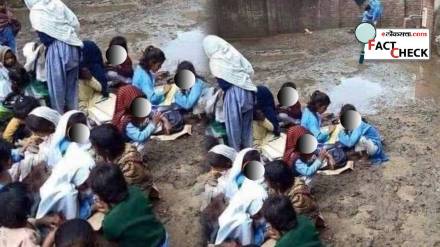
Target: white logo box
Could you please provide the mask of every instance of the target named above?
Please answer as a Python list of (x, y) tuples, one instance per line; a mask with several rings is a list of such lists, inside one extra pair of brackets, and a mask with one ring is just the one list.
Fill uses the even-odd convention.
[(365, 45), (365, 60), (429, 60), (431, 56), (431, 51), (430, 46), (431, 42), (429, 29), (377, 29), (376, 38)]

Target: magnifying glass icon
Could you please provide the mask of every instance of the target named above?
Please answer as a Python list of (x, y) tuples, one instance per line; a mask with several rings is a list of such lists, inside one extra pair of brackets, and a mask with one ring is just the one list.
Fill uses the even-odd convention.
[(355, 34), (356, 38), (362, 45), (361, 56), (360, 54), (359, 64), (363, 64), (365, 52), (365, 44), (366, 44), (371, 40), (375, 39), (376, 35), (376, 29), (374, 25), (370, 23), (365, 22), (358, 25), (355, 31)]

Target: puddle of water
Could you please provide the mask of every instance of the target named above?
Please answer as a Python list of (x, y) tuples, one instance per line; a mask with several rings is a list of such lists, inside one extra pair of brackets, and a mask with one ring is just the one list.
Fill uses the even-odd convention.
[(375, 100), (379, 99), (384, 93), (384, 88), (378, 83), (372, 82), (359, 77), (352, 78), (342, 79), (341, 84), (336, 86), (331, 89), (328, 94), (331, 100), (331, 104), (328, 110), (330, 112), (338, 113), (342, 105), (349, 103), (354, 105), (361, 114), (372, 114), (376, 113), (377, 109), (375, 106)]
[(163, 68), (171, 72), (175, 71), (179, 62), (187, 60), (193, 63), (197, 72), (201, 74), (208, 72), (208, 59), (203, 49), (202, 44), (203, 38), (206, 36), (201, 30), (197, 29), (190, 31), (177, 33), (178, 37), (175, 39), (169, 42), (164, 46), (163, 45), (163, 50), (167, 59), (163, 65)]

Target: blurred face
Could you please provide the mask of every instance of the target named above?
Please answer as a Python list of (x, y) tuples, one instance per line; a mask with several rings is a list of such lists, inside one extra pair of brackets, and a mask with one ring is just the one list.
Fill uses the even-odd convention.
[(10, 51), (8, 51), (5, 55), (4, 62), (4, 66), (9, 68), (10, 67), (14, 66), (16, 62), (16, 59), (14, 54)]

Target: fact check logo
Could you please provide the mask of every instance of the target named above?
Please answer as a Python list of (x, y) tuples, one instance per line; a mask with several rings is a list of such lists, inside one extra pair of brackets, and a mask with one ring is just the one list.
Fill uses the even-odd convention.
[(377, 29), (375, 38), (368, 41), (365, 45), (365, 60), (430, 60), (430, 33), (429, 29)]

